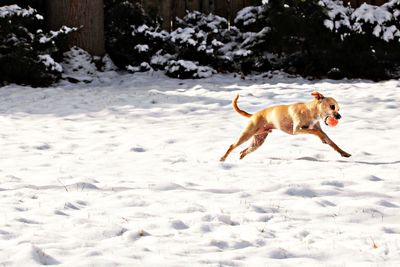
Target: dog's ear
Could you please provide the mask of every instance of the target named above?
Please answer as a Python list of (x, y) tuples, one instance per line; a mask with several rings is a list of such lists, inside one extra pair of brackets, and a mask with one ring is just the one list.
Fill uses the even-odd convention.
[(324, 96), (320, 93), (316, 91), (314, 91), (310, 94), (313, 96), (318, 100), (324, 99)]

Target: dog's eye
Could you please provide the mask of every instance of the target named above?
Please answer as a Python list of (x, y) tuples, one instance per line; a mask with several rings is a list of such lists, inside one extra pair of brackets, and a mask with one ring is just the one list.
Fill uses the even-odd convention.
[(333, 110), (335, 110), (335, 105), (330, 105), (330, 108)]

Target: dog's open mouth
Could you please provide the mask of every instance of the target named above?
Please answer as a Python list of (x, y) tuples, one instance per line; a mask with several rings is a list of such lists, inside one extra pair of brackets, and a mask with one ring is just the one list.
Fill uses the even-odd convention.
[(324, 119), (324, 121), (325, 125), (329, 126), (329, 123), (328, 125), (327, 121), (329, 117), (335, 118), (333, 116), (327, 115)]

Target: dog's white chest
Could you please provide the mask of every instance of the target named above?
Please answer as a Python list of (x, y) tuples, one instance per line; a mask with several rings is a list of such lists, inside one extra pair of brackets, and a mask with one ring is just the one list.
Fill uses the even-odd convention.
[(312, 120), (309, 126), (309, 129), (314, 129), (315, 125), (320, 121), (317, 119), (313, 119), (315, 120)]

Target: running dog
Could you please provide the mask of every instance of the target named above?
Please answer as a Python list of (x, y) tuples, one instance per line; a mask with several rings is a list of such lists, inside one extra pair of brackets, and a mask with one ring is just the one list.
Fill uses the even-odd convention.
[(237, 106), (238, 95), (233, 99), (232, 104), (236, 112), (250, 119), (245, 129), (237, 141), (231, 145), (224, 155), (219, 159), (223, 162), (234, 149), (253, 137), (251, 145), (247, 148), (240, 152), (240, 159), (259, 148), (264, 142), (269, 133), (274, 129), (278, 129), (291, 135), (300, 134), (310, 134), (318, 136), (322, 142), (329, 145), (343, 157), (350, 157), (351, 155), (340, 148), (328, 137), (326, 133), (322, 131), (319, 121), (322, 118), (327, 125), (327, 120), (330, 116), (338, 120), (342, 117), (338, 112), (339, 106), (336, 100), (331, 97), (325, 97), (320, 93), (315, 91), (310, 94), (315, 98), (311, 101), (306, 103), (297, 103), (289, 105), (279, 105), (266, 108), (251, 115)]

